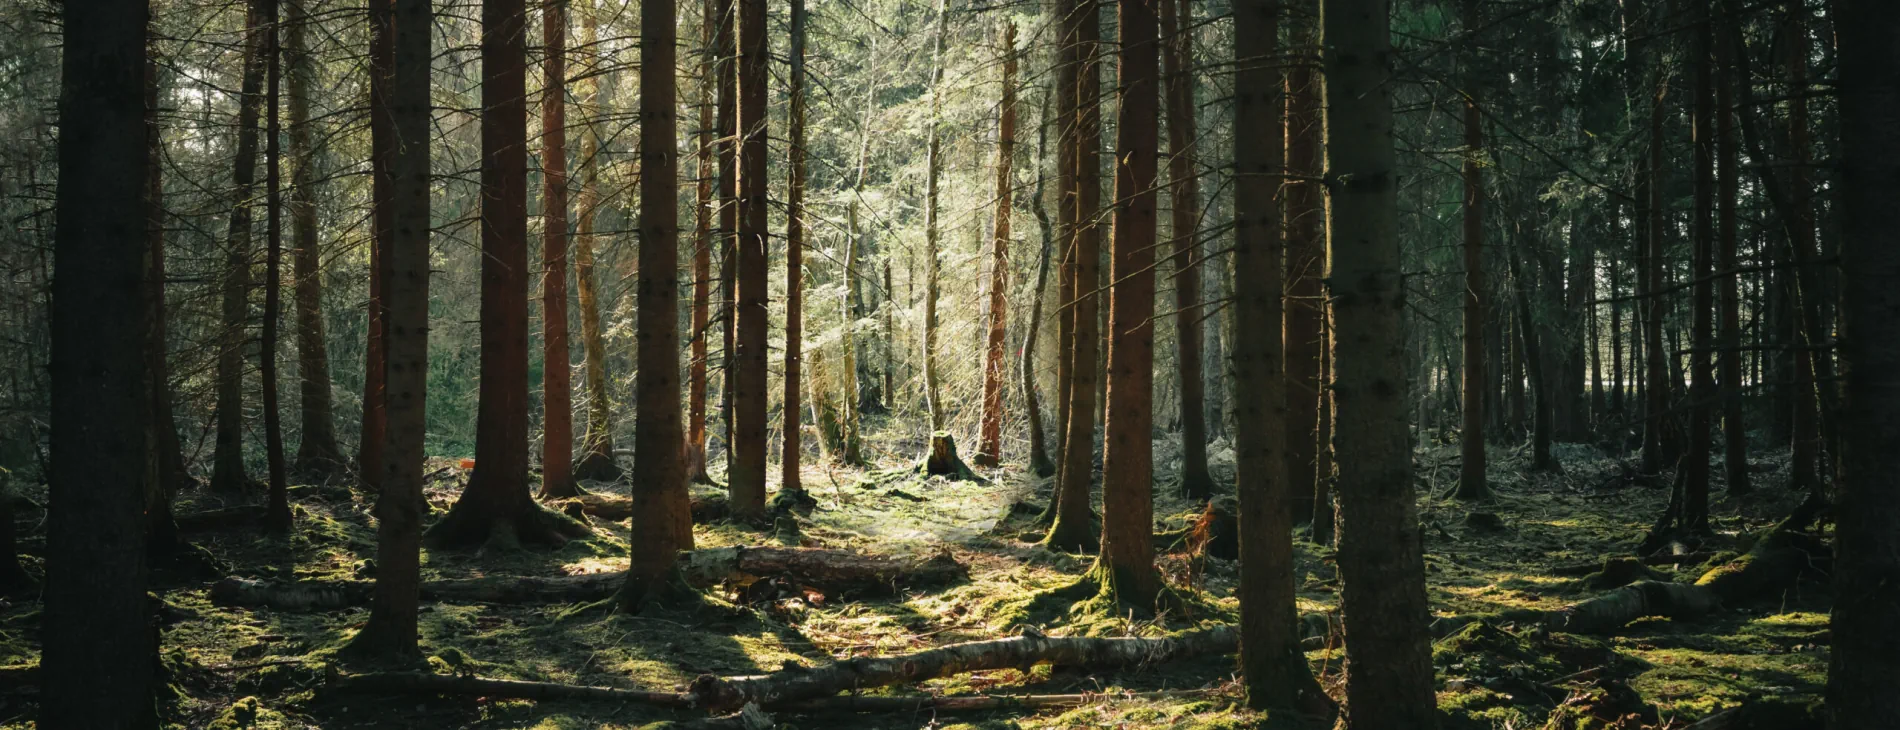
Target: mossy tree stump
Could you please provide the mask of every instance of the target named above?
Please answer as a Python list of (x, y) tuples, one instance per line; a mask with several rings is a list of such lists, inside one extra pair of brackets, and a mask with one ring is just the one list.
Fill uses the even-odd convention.
[(955, 480), (986, 481), (978, 475), (959, 456), (954, 438), (948, 431), (935, 431), (932, 435), (929, 445), (929, 451), (918, 471), (925, 476), (945, 476)]

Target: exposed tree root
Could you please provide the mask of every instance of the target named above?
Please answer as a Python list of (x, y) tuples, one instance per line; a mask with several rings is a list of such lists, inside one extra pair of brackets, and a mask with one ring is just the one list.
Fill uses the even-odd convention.
[(459, 503), (444, 518), (427, 529), (424, 534), (425, 543), (436, 549), (456, 549), (478, 547), (493, 544), (509, 549), (525, 545), (560, 546), (570, 540), (592, 536), (592, 529), (585, 524), (565, 514), (544, 508), (539, 503), (523, 497), (525, 503), (503, 510)]
[(1238, 631), (1230, 626), (1159, 638), (1109, 638), (1047, 637), (1029, 630), (1016, 638), (956, 644), (909, 654), (886, 657), (859, 657), (812, 668), (796, 667), (761, 676), (724, 678), (703, 674), (687, 690), (694, 704), (715, 712), (733, 711), (753, 702), (766, 707), (831, 696), (844, 691), (911, 683), (969, 672), (1009, 668), (1026, 668), (1043, 663), (1065, 666), (1118, 667), (1164, 662), (1191, 656), (1234, 652), (1238, 646)]
[[(889, 591), (893, 586), (943, 582), (965, 578), (967, 569), (946, 554), (923, 557), (896, 557), (837, 550), (767, 547), (733, 547), (684, 552), (678, 565), (685, 584), (702, 587), (745, 576), (778, 577), (827, 591)], [(552, 577), (504, 576), (426, 581), (419, 587), (424, 600), (461, 603), (585, 603), (613, 597), (625, 583), (624, 572)], [(232, 577), (212, 585), (211, 598), (221, 605), (261, 606), (284, 610), (325, 610), (368, 604), (373, 580), (317, 580), (285, 582)]]

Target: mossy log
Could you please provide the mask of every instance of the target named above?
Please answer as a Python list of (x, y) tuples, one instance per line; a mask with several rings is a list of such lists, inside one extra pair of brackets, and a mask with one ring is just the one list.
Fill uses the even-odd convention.
[[(839, 550), (778, 547), (732, 547), (683, 552), (679, 570), (691, 586), (707, 586), (743, 576), (779, 577), (830, 592), (891, 590), (896, 586), (946, 582), (966, 577), (967, 569), (945, 553), (924, 557), (876, 555)], [(612, 596), (626, 580), (622, 572), (573, 576), (500, 576), (424, 581), (419, 588), (423, 600), (456, 603), (577, 603), (602, 600)], [(319, 580), (281, 581), (233, 577), (216, 582), (210, 591), (213, 601), (222, 605), (254, 606), (293, 611), (328, 610), (369, 604), (373, 580)]]
[(687, 692), (694, 704), (716, 713), (734, 711), (751, 703), (771, 707), (831, 696), (841, 692), (912, 683), (970, 672), (1012, 668), (1024, 669), (1041, 663), (1074, 667), (1116, 667), (1145, 665), (1201, 655), (1231, 653), (1238, 649), (1239, 630), (1225, 626), (1160, 638), (1047, 637), (1032, 631), (1013, 638), (955, 644), (913, 653), (883, 657), (857, 657), (813, 668), (793, 667), (765, 675), (746, 677), (721, 677), (705, 674), (693, 681)]
[[(630, 519), (633, 512), (632, 499), (594, 493), (588, 493), (575, 497), (559, 500), (560, 504), (574, 503), (580, 505), (580, 510), (590, 517), (615, 522)], [(693, 523), (700, 524), (714, 522), (725, 518), (730, 512), (728, 503), (724, 495), (694, 495), (689, 502)]]
[(267, 508), (263, 505), (238, 505), (228, 507), (175, 515), (174, 520), (178, 532), (196, 532), (258, 526), (262, 524)]

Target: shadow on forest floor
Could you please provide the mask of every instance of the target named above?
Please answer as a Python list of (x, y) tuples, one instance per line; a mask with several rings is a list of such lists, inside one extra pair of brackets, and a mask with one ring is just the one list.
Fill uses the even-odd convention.
[[(785, 603), (748, 611), (604, 618), (561, 606), (427, 604), (422, 617), (423, 645), (436, 672), (670, 691), (703, 674), (753, 674), (856, 655), (881, 655), (1012, 634), (1025, 616), (997, 608), (1033, 592), (1066, 584), (1090, 568), (1091, 556), (1059, 554), (1019, 540), (1035, 526), (1010, 511), (1015, 501), (1045, 502), (1049, 487), (1028, 480), (1019, 461), (985, 472), (994, 482), (859, 480), (864, 472), (809, 459), (802, 478), (819, 505), (801, 525), (805, 544), (883, 552), (946, 550), (971, 568), (969, 582), (890, 597)], [(1543, 728), (1552, 709), (1590, 691), (1560, 675), (1615, 674), (1658, 714), (1646, 727), (1675, 727), (1758, 696), (1814, 697), (1825, 681), (1828, 606), (1825, 587), (1806, 583), (1770, 602), (1733, 608), (1698, 621), (1644, 620), (1610, 637), (1583, 638), (1512, 627), (1469, 627), (1437, 645), (1440, 701), (1457, 728)], [(212, 605), (202, 580), (159, 585), (173, 620), (164, 632), (180, 726), (232, 728), (624, 728), (700, 715), (642, 706), (472, 698), (319, 697), (328, 655), (366, 621), (367, 610), (300, 613)], [(1666, 490), (1613, 486), (1619, 463), (1589, 446), (1561, 445), (1564, 475), (1527, 475), (1518, 450), (1494, 446), (1490, 473), (1497, 499), (1476, 509), (1430, 496), (1456, 477), (1455, 446), (1419, 450), (1418, 476), (1431, 608), (1441, 616), (1564, 606), (1592, 593), (1555, 568), (1628, 553), (1667, 500)], [(1252, 726), (1261, 720), (1238, 704), (1232, 657), (1208, 657), (1126, 671), (1000, 670), (926, 682), (927, 692), (1092, 692), (1209, 687), (1223, 692), (1193, 700), (1108, 699), (1072, 710), (932, 717), (928, 713), (785, 719), (807, 727), (920, 728), (963, 722), (994, 728), (1154, 727), (1219, 728)], [(240, 576), (317, 578), (365, 577), (373, 572), (374, 535), (365, 498), (327, 490), (298, 501), (297, 532), (283, 541), (238, 528), (192, 536)], [(550, 551), (504, 550), (425, 554), (424, 578), (599, 573), (624, 569), (627, 526), (596, 521), (597, 535)], [(1172, 582), (1195, 574), (1207, 597), (1202, 615), (1146, 621), (1115, 617), (1036, 616), (1048, 633), (1144, 634), (1233, 619), (1237, 566), (1227, 561), (1164, 553), (1158, 560)], [(1736, 550), (1794, 506), (1800, 496), (1781, 489), (1786, 463), (1762, 461), (1755, 495), (1715, 504), (1715, 550)], [(1302, 528), (1296, 578), (1302, 614), (1337, 616), (1338, 590), (1330, 549), (1304, 541)], [(0, 610), (0, 663), (26, 664), (36, 659), (37, 600), (16, 600)], [(1179, 444), (1157, 440), (1156, 529), (1180, 529), (1198, 510), (1168, 488)], [(1343, 693), (1337, 629), (1310, 641), (1309, 660), (1330, 692)], [(872, 470), (912, 464), (917, 457), (896, 434), (871, 424)], [(696, 527), (698, 547), (767, 543), (773, 535), (721, 522)], [(31, 694), (0, 694), (0, 725), (21, 726), (32, 714)], [(428, 490), (436, 518), (451, 504), (463, 476), (452, 468)], [(1498, 515), (1502, 529), (1480, 530), (1464, 522), (1470, 508)], [(1231, 451), (1217, 442), (1212, 449), (1216, 479), (1231, 476)], [(1701, 565), (1659, 568), (1676, 580), (1695, 580)], [(597, 485), (622, 495), (626, 485)]]

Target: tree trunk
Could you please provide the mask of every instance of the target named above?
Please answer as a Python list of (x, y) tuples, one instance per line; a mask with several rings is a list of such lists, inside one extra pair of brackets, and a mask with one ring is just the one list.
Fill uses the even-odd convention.
[(43, 597), (40, 725), (49, 728), (142, 728), (155, 726), (154, 701), (157, 632), (149, 624), (144, 512), (148, 419), (145, 359), (147, 323), (146, 257), (148, 138), (144, 102), (149, 6), (145, 0), (64, 4), (58, 178), (54, 234), (50, 357), (51, 425), (45, 591)]
[(423, 497), (428, 359), (430, 252), (430, 62), (434, 18), (430, 0), (394, 0), (393, 10), (377, 9), (387, 27), (392, 76), (378, 102), (390, 105), (383, 115), (390, 120), (390, 227), (385, 260), (392, 272), (386, 280), (388, 393), (385, 463), (378, 465), (376, 482), (382, 486), (374, 509), (377, 520), (377, 571), (369, 621), (350, 643), (351, 652), (412, 661), (417, 655), (422, 517), (426, 508)]
[(707, 335), (710, 326), (711, 252), (715, 244), (713, 220), (717, 213), (714, 208), (713, 183), (718, 174), (715, 149), (717, 93), (716, 29), (719, 25), (716, 0), (705, 0), (702, 4), (700, 75), (697, 84), (698, 102), (697, 163), (695, 213), (695, 246), (693, 258), (691, 320), (691, 350), (687, 388), (688, 409), (686, 443), (687, 472), (692, 481), (709, 482), (706, 458), (707, 437), (706, 433), (708, 369)]
[[(579, 107), (584, 117), (581, 124), (581, 177), (577, 208), (578, 218), (575, 235), (575, 273), (582, 332), (588, 404), (587, 425), (580, 456), (574, 470), (575, 478), (603, 481), (617, 480), (623, 473), (613, 457), (611, 398), (607, 388), (606, 352), (601, 325), (599, 284), (595, 271), (595, 222), (598, 211), (606, 204), (599, 189), (598, 160), (601, 154), (599, 77), (590, 73), (589, 78), (583, 79)], [(579, 46), (585, 50), (590, 70), (598, 64), (597, 19), (592, 0), (581, 0), (582, 32)]]
[[(174, 416), (169, 375), (165, 259), (165, 219), (162, 166), (163, 152), (162, 128), (158, 120), (159, 77), (157, 60), (148, 50), (145, 70), (146, 182), (144, 202), (147, 219), (147, 257), (144, 283), (147, 309), (144, 347), (149, 424), (148, 448), (152, 471), (147, 474), (145, 513), (147, 517), (147, 544), (154, 555), (175, 547), (177, 530), (170, 505), (173, 498), (191, 479), (185, 467)], [(11, 515), (0, 521), (0, 528), (11, 529)]]
[(1070, 313), (1071, 323), (1067, 413), (1056, 496), (1053, 501), (1054, 523), (1043, 542), (1051, 548), (1071, 550), (1089, 549), (1095, 545), (1090, 490), (1094, 468), (1094, 434), (1097, 367), (1095, 354), (1102, 338), (1098, 330), (1099, 243), (1098, 208), (1100, 197), (1099, 166), (1100, 132), (1100, 64), (1095, 55), (1101, 51), (1098, 0), (1076, 0), (1066, 17), (1074, 28), (1067, 33), (1075, 38), (1077, 70), (1075, 113), (1070, 122), (1075, 128), (1073, 177), (1075, 196)]
[(385, 448), (387, 440), (387, 339), (385, 289), (390, 277), (389, 250), (392, 221), (390, 168), (396, 155), (393, 104), (389, 99), (394, 70), (393, 47), (394, 28), (391, 4), (379, 1), (370, 3), (368, 65), (369, 74), (371, 150), (370, 161), (372, 201), (368, 281), (364, 387), (357, 466), (363, 488), (372, 493), (379, 492), (385, 464)]
[(281, 305), (282, 216), (280, 124), (281, 50), (279, 46), (279, 12), (277, 0), (263, 0), (267, 25), (265, 45), (267, 54), (266, 161), (267, 215), (266, 236), (265, 296), (259, 360), (266, 447), (268, 487), (268, 510), (263, 527), (267, 533), (282, 534), (289, 532), (292, 516), (288, 501), (277, 371), (277, 350)]
[(307, 27), (311, 21), (304, 0), (286, 0), (285, 51), (289, 147), (292, 167), (289, 207), (291, 217), (293, 290), (297, 339), (300, 443), (292, 468), (299, 473), (323, 482), (341, 473), (346, 465), (335, 436), (332, 388), (322, 307), (321, 256), (319, 251), (315, 181), (318, 176), (309, 109), (315, 81), (315, 63), (306, 43)]
[[(867, 85), (859, 125), (855, 172), (849, 205), (844, 258), (840, 273), (844, 280), (839, 307), (841, 321), (841, 350), (843, 366), (840, 370), (842, 403), (836, 410), (840, 460), (849, 465), (864, 465), (860, 424), (857, 322), (860, 318), (856, 310), (861, 284), (864, 233), (860, 227), (859, 213), (869, 161), (872, 115), (876, 107), (877, 75), (873, 74)], [(895, 337), (889, 325), (890, 311), (886, 308), (886, 338)], [(871, 54), (875, 58), (875, 42)]]
[[(1551, 451), (1552, 434), (1555, 417), (1555, 392), (1557, 385), (1553, 382), (1549, 352), (1540, 331), (1544, 329), (1535, 323), (1531, 297), (1536, 290), (1548, 288), (1548, 284), (1540, 286), (1526, 276), (1517, 247), (1513, 247), (1510, 253), (1511, 276), (1515, 284), (1517, 304), (1517, 332), (1523, 355), (1524, 369), (1534, 408), (1532, 415), (1532, 458), (1530, 468), (1534, 471), (1559, 471)], [(1530, 276), (1536, 277), (1539, 272), (1531, 272)]]
[(1892, 285), (1900, 273), (1900, 216), (1893, 203), (1899, 193), (1893, 171), (1900, 168), (1900, 145), (1894, 135), (1895, 120), (1900, 118), (1900, 60), (1892, 40), (1900, 31), (1900, 18), (1886, 4), (1867, 0), (1842, 0), (1835, 26), (1840, 37), (1839, 60), (1843, 316), (1842, 353), (1848, 407), (1842, 412), (1840, 502), (1836, 511), (1835, 599), (1832, 622), (1835, 637), (1828, 676), (1827, 708), (1834, 728), (1900, 726), (1900, 664), (1900, 495), (1892, 478), (1899, 468), (1900, 414), (1900, 342), (1893, 313), (1900, 308), (1900, 291)]
[[(1483, 251), (1485, 193), (1483, 175), (1484, 143), (1476, 73), (1467, 73), (1463, 125), (1465, 156), (1462, 167), (1464, 187), (1463, 225), (1463, 261), (1465, 269), (1462, 316), (1463, 385), (1460, 477), (1454, 496), (1461, 500), (1483, 500), (1489, 498), (1485, 437), (1483, 427), (1486, 368), (1483, 338), (1487, 293), (1484, 274)], [(1463, 4), (1463, 25), (1465, 34), (1476, 34), (1480, 25), (1476, 0), (1465, 0)], [(1467, 63), (1478, 64), (1477, 43), (1469, 39)]]
[(931, 71), (931, 94), (930, 111), (927, 120), (927, 184), (925, 216), (926, 258), (923, 348), (923, 368), (930, 429), (934, 432), (945, 430), (945, 418), (936, 353), (938, 326), (937, 306), (939, 297), (940, 211), (939, 189), (943, 166), (940, 124), (941, 89), (944, 67), (946, 0), (937, 0), (933, 55)]
[[(1213, 481), (1207, 466), (1204, 368), (1202, 346), (1204, 312), (1200, 304), (1202, 263), (1199, 259), (1199, 189), (1194, 145), (1198, 136), (1194, 97), (1192, 0), (1159, 0), (1162, 50), (1167, 72), (1165, 87), (1168, 115), (1168, 167), (1171, 214), (1169, 231), (1174, 240), (1172, 256), (1175, 296), (1176, 374), (1179, 385), (1179, 417), (1181, 424), (1182, 462), (1177, 487), (1180, 494), (1195, 500), (1207, 500), (1213, 495)], [(1294, 494), (1301, 494), (1295, 483)]]
[[(528, 437), (526, 191), (525, 5), (522, 0), (484, 0), (482, 6), (481, 63), (482, 71), (481, 260), (480, 361), (475, 468), (463, 493), (445, 517), (429, 529), (430, 543), (444, 549), (480, 546), (493, 537), (506, 541), (557, 545), (585, 529), (540, 508), (528, 491)], [(392, 351), (391, 372), (397, 371)], [(392, 344), (396, 333), (392, 315)]]
[(1649, 85), (1653, 90), (1649, 106), (1647, 167), (1638, 179), (1638, 197), (1644, 230), (1638, 289), (1641, 299), (1639, 315), (1642, 320), (1644, 431), (1641, 473), (1651, 476), (1658, 475), (1675, 460), (1674, 445), (1668, 435), (1670, 391), (1665, 350), (1663, 346), (1663, 319), (1668, 302), (1660, 293), (1663, 287), (1665, 262), (1664, 158), (1665, 150), (1664, 121), (1666, 112), (1665, 101), (1668, 86), (1660, 40), (1648, 40), (1643, 45), (1652, 46)]
[(229, 219), (222, 286), (221, 325), (216, 362), (216, 430), (211, 488), (221, 490), (241, 490), (250, 486), (243, 459), (243, 352), (246, 343), (245, 326), (248, 315), (252, 236), (251, 198), (258, 157), (258, 127), (265, 62), (262, 0), (250, 0), (245, 37), (245, 57), (239, 101), (233, 208)]
[(743, 520), (763, 517), (766, 492), (767, 331), (766, 243), (768, 218), (767, 139), (767, 74), (769, 46), (765, 25), (766, 0), (738, 0), (737, 120), (739, 139), (737, 176), (738, 190), (738, 229), (736, 243), (735, 371), (731, 375), (733, 386), (733, 458), (729, 478), (734, 511)]
[[(1783, 274), (1789, 283), (1785, 288), (1793, 302), (1791, 317), (1796, 334), (1791, 343), (1812, 348), (1820, 344), (1824, 336), (1813, 327), (1818, 321), (1810, 322), (1804, 303), (1818, 294), (1802, 284), (1809, 269), (1801, 263), (1803, 259), (1818, 258), (1809, 166), (1811, 162), (1808, 103), (1805, 92), (1809, 87), (1807, 64), (1811, 45), (1808, 37), (1805, 6), (1798, 0), (1789, 0), (1789, 47), (1785, 56), (1791, 97), (1788, 101), (1788, 141), (1794, 157), (1790, 172), (1790, 209), (1785, 215), (1792, 229), (1789, 261), (1800, 268)], [(1818, 424), (1821, 418), (1817, 378), (1829, 356), (1818, 348), (1794, 354), (1794, 402), (1791, 429), (1791, 487), (1810, 490), (1821, 486), (1820, 442)]]
[(790, 102), (788, 126), (789, 150), (789, 173), (786, 209), (786, 310), (782, 421), (783, 425), (783, 443), (781, 459), (781, 491), (804, 493), (800, 476), (802, 423), (801, 391), (803, 384), (801, 365), (803, 316), (802, 311), (804, 224), (804, 203), (806, 180), (806, 100), (804, 87), (807, 14), (803, 0), (791, 0), (791, 61), (788, 81)]
[(733, 447), (734, 435), (733, 386), (736, 367), (735, 352), (735, 298), (736, 234), (738, 227), (736, 164), (737, 144), (735, 36), (736, 22), (735, 0), (718, 0), (719, 27), (716, 36), (719, 80), (717, 117), (719, 145), (718, 163), (720, 170), (718, 187), (720, 218), (718, 235), (720, 258), (720, 312), (717, 318), (722, 328), (721, 371), (721, 420), (728, 480), (731, 475), (735, 453)]
[(1332, 337), (1331, 306), (1322, 302), (1319, 344), (1319, 367), (1318, 418), (1315, 436), (1316, 470), (1314, 501), (1310, 537), (1315, 544), (1330, 546), (1334, 543), (1336, 516), (1334, 488), (1337, 476), (1336, 457), (1333, 447), (1333, 441), (1336, 405), (1331, 386), (1335, 372), (1330, 344)]
[(544, 499), (576, 496), (580, 490), (573, 473), (573, 432), (570, 354), (568, 330), (567, 269), (568, 184), (565, 116), (567, 3), (563, 0), (548, 0), (543, 6), (544, 75), (541, 102), (542, 243), (543, 415), (542, 482), (538, 496)]
[(1351, 664), (1346, 694), (1355, 727), (1433, 730), (1438, 724), (1429, 641), (1420, 618), (1428, 612), (1411, 458), (1404, 417), (1404, 334), (1401, 330), (1403, 292), (1397, 211), (1391, 95), (1389, 0), (1323, 0), (1329, 175), (1344, 182), (1334, 192), (1328, 293), (1334, 309), (1334, 392), (1338, 400), (1334, 444), (1339, 454), (1340, 534), (1338, 560)]
[[(1237, 591), (1241, 614), (1241, 666), (1251, 707), (1318, 716), (1330, 715), (1332, 704), (1312, 676), (1300, 649), (1295, 606), (1292, 537), (1292, 490), (1287, 478), (1287, 391), (1282, 340), (1271, 336), (1252, 336), (1239, 339), (1231, 351), (1237, 410), (1235, 487), (1239, 500), (1241, 583)], [(1277, 64), (1281, 3), (1274, 0), (1251, 0), (1235, 5), (1234, 128), (1259, 131), (1234, 137), (1235, 278), (1248, 286), (1235, 292), (1236, 324), (1241, 332), (1272, 333), (1284, 320), (1284, 235), (1279, 192), (1285, 170), (1283, 78)], [(1107, 461), (1124, 444), (1111, 436), (1105, 448), (1105, 496), (1112, 500), (1111, 480), (1128, 470)], [(1129, 288), (1125, 281), (1114, 290), (1113, 328), (1118, 346), (1124, 342), (1124, 290)], [(1116, 281), (1122, 280), (1124, 208), (1116, 208)], [(1129, 180), (1125, 166), (1117, 179), (1117, 200), (1126, 196), (1121, 184), (1147, 185), (1139, 176)], [(1122, 375), (1121, 353), (1111, 350), (1111, 374)], [(1116, 158), (1141, 160), (1130, 154), (1125, 133)], [(1110, 433), (1117, 427), (1118, 399), (1111, 401)], [(1117, 526), (1112, 508), (1107, 514), (1105, 537)], [(1123, 32), (1122, 47), (1144, 42)], [(1125, 0), (1122, 27), (1130, 26), (1127, 9), (1135, 0)], [(1125, 110), (1118, 129), (1132, 127)], [(1144, 430), (1139, 437), (1142, 447), (1149, 443)], [(1125, 99), (1123, 109), (1138, 105)]]
[(1708, 531), (1709, 462), (1713, 409), (1720, 392), (1715, 386), (1711, 355), (1714, 344), (1714, 297), (1712, 275), (1714, 250), (1715, 162), (1714, 117), (1717, 112), (1712, 69), (1714, 59), (1713, 0), (1696, 0), (1693, 30), (1694, 85), (1693, 124), (1693, 164), (1694, 174), (1692, 223), (1693, 253), (1689, 277), (1692, 283), (1688, 450), (1684, 457), (1684, 503), (1678, 518), (1681, 529), (1696, 534)]
[(1065, 483), (1060, 476), (1066, 465), (1068, 423), (1071, 406), (1073, 373), (1076, 254), (1076, 215), (1078, 199), (1075, 175), (1080, 52), (1077, 43), (1080, 24), (1076, 0), (1053, 0), (1051, 8), (1052, 18), (1058, 37), (1053, 95), (1055, 99), (1056, 154), (1055, 171), (1057, 210), (1055, 241), (1057, 263), (1057, 295), (1055, 308), (1057, 361), (1055, 371), (1056, 414), (1053, 455), (1058, 477), (1046, 516), (1051, 519), (1060, 512)]
[(988, 331), (985, 355), (983, 405), (978, 449), (972, 460), (978, 466), (994, 467), (1000, 464), (1002, 452), (1003, 394), (1006, 371), (1007, 275), (1013, 190), (1012, 166), (1015, 147), (1017, 64), (1015, 24), (1011, 22), (1006, 25), (1003, 35), (1003, 89), (999, 116), (994, 225), (992, 240)]
[(1040, 401), (1035, 360), (1038, 349), (1045, 293), (1053, 243), (1055, 236), (1045, 201), (1046, 181), (1043, 162), (1046, 158), (1048, 135), (1050, 123), (1050, 94), (1044, 94), (1042, 102), (1038, 130), (1038, 140), (1035, 161), (1036, 181), (1032, 197), (1032, 208), (1039, 224), (1040, 246), (1036, 279), (1032, 292), (1031, 310), (1021, 352), (1020, 372), (1029, 431), (1030, 474), (1038, 479), (1055, 474), (1055, 467), (1049, 456)]
[[(1749, 82), (1744, 66), (1736, 65), (1743, 56), (1726, 27), (1734, 21), (1734, 3), (1722, 0), (1723, 28), (1717, 41), (1719, 76), (1716, 80), (1715, 133), (1720, 172), (1717, 193), (1717, 227), (1719, 243), (1715, 268), (1720, 271), (1734, 271), (1738, 264), (1738, 236), (1737, 201), (1739, 197), (1739, 147), (1734, 118), (1735, 84)], [(1722, 352), (1719, 377), (1727, 489), (1732, 494), (1745, 494), (1750, 488), (1747, 455), (1747, 428), (1743, 418), (1743, 374), (1739, 287), (1740, 273), (1725, 275), (1720, 282), (1720, 331), (1718, 342)]]
[[(677, 9), (673, 0), (643, 0), (640, 9), (640, 166), (640, 241), (635, 327), (642, 333), (636, 348), (634, 460), (638, 467), (631, 476), (632, 520), (630, 527), (630, 568), (615, 603), (623, 610), (637, 610), (644, 602), (663, 598), (679, 591), (674, 556), (693, 547), (687, 465), (680, 457), (684, 444), (679, 378), (678, 189), (676, 82)], [(794, 24), (802, 30), (802, 8), (795, 7)], [(796, 411), (788, 411), (787, 422), (796, 428)], [(794, 108), (802, 107), (802, 94), (794, 93)], [(795, 171), (794, 192), (803, 183)], [(794, 369), (787, 382), (797, 383)], [(787, 451), (795, 454), (795, 439)]]

